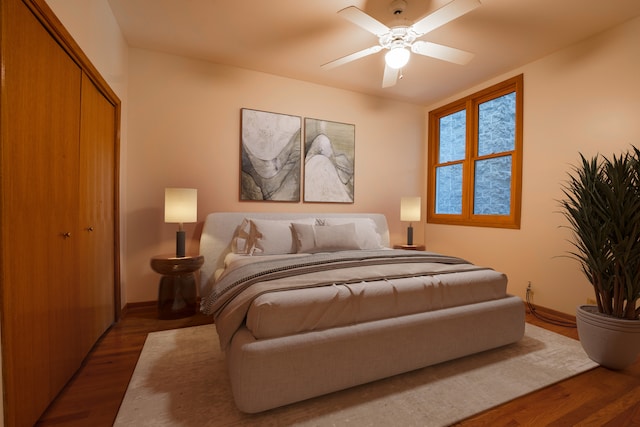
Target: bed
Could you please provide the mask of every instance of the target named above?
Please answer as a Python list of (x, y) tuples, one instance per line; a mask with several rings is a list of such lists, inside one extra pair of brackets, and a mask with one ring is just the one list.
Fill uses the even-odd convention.
[(225, 353), (234, 401), (240, 410), (247, 413), (259, 412), (516, 342), (524, 336), (524, 306), (521, 298), (507, 294), (507, 276), (492, 269), (474, 265), (462, 259), (428, 252), (391, 249), (386, 218), (382, 214), (264, 213), (223, 212), (209, 214), (205, 220), (200, 243), (200, 252), (205, 259), (200, 275), (201, 311), (214, 317), (221, 348)]

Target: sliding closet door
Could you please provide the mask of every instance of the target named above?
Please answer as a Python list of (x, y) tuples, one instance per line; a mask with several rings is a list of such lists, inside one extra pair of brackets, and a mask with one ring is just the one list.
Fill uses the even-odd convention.
[(76, 236), (77, 208), (78, 153), (81, 75), (80, 69), (50, 36), (25, 6), (19, 0), (2, 0), (2, 50), (3, 60), (2, 115), (2, 151), (1, 254), (3, 380), (7, 426), (32, 425), (73, 373), (77, 358), (67, 347), (73, 341), (75, 296), (72, 290), (75, 279), (74, 263), (68, 261), (77, 258), (73, 243)]
[(116, 139), (115, 134), (116, 112), (114, 107), (95, 86), (87, 75), (83, 73), (82, 84), (79, 201), (80, 229), (79, 241), (83, 262), (79, 267), (80, 276), (79, 289), (81, 296), (81, 306), (79, 324), (82, 328), (81, 333), (82, 351), (86, 354), (97, 340), (114, 321), (115, 311), (114, 305), (115, 243), (114, 227), (115, 185), (115, 165)]

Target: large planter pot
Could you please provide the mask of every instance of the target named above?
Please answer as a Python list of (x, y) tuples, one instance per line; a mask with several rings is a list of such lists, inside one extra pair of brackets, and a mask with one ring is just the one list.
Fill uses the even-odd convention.
[(619, 370), (627, 367), (634, 363), (640, 353), (640, 320), (629, 320), (616, 318), (599, 313), (597, 307), (593, 305), (582, 305), (577, 308), (576, 314), (577, 328), (581, 344), (588, 357), (600, 365), (610, 369)]

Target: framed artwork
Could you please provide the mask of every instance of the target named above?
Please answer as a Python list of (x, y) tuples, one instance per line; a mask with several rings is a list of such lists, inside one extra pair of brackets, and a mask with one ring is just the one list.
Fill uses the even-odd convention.
[(354, 203), (355, 131), (355, 125), (315, 119), (311, 118), (305, 118), (304, 155), (304, 202)]
[(241, 113), (241, 159), (240, 200), (300, 202), (301, 164), (301, 117), (242, 108)]

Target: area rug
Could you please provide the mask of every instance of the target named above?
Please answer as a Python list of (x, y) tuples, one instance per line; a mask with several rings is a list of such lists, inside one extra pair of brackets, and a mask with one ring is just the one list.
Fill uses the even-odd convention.
[(524, 338), (518, 343), (323, 396), (254, 415), (244, 414), (237, 410), (233, 402), (223, 354), (219, 348), (215, 327), (211, 325), (149, 333), (115, 422), (114, 426), (263, 426), (341, 426), (347, 424), (355, 426), (446, 426), (505, 402), (598, 366), (587, 358), (579, 342), (535, 326), (527, 324)]

